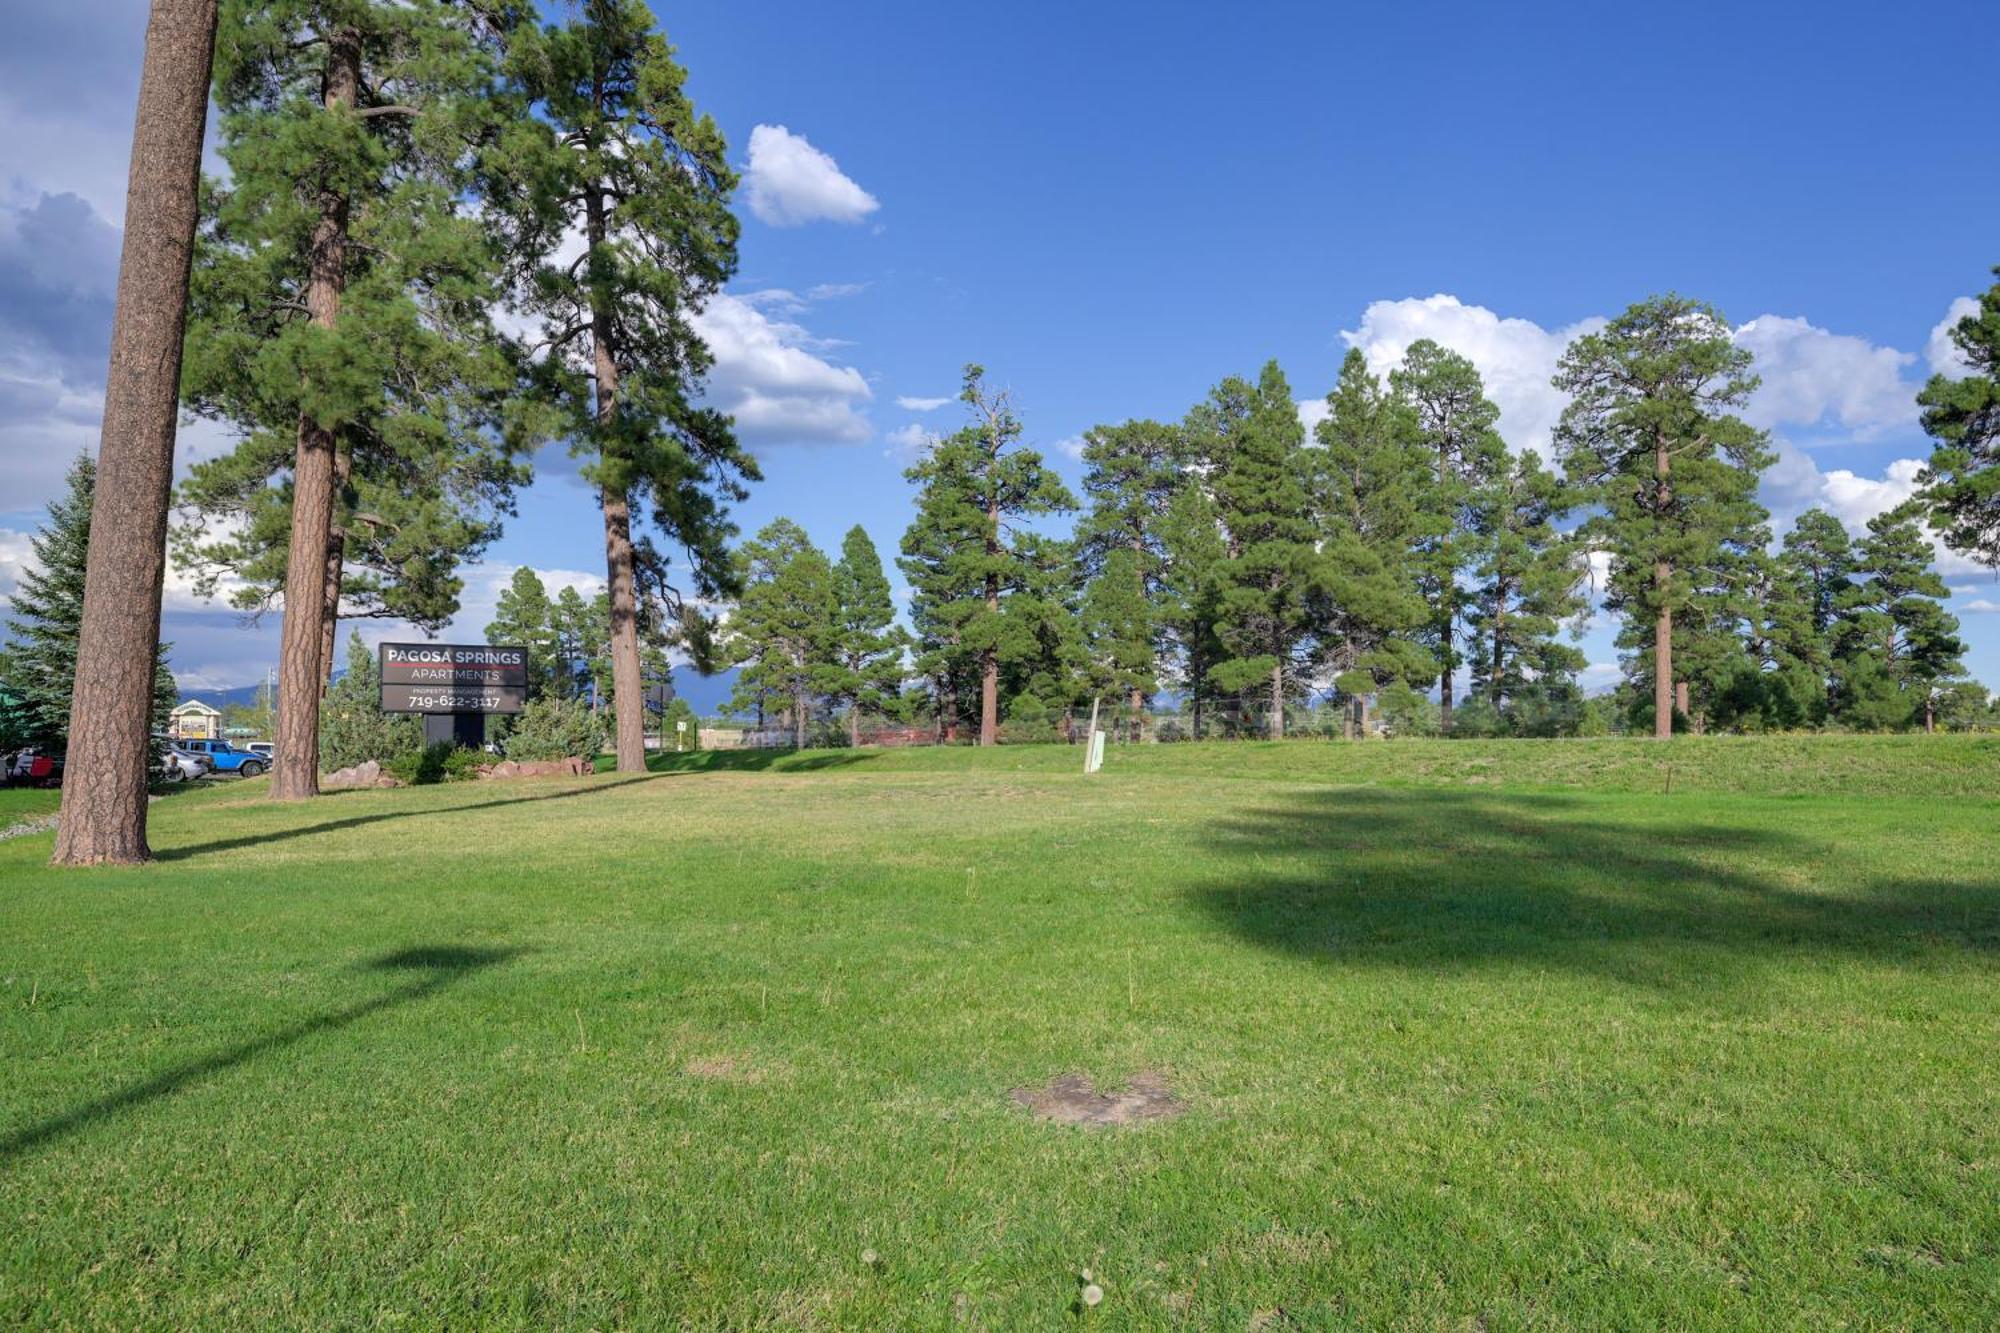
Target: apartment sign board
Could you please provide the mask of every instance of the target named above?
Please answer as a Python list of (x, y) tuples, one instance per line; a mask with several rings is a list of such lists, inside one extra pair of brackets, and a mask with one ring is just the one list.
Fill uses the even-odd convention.
[(380, 707), (384, 712), (435, 714), (467, 713), (510, 714), (522, 712), (527, 696), (527, 653), (524, 647), (419, 643), (384, 643), (379, 648)]

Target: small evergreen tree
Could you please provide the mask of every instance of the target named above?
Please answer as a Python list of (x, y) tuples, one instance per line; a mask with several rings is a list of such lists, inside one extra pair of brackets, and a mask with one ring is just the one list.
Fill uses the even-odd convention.
[(1872, 518), (1856, 552), (1857, 578), (1842, 599), (1843, 620), (1838, 633), (1844, 668), (1842, 720), (1856, 727), (1893, 728), (1920, 718), (1926, 730), (1935, 730), (1936, 703), (1949, 682), (1960, 674), (1964, 645), (1957, 637), (1958, 621), (1942, 606), (1950, 591), (1932, 566), (1932, 550), (1923, 528), (1924, 502), (1915, 499)]
[(327, 693), (320, 732), (318, 758), (320, 771), (330, 772), (370, 761), (386, 764), (424, 749), (422, 720), (413, 715), (384, 713), (380, 707), (380, 679), (377, 656), (355, 632), (350, 635), (347, 668)]
[(879, 714), (900, 714), (905, 634), (894, 622), (895, 612), (890, 588), (879, 554), (864, 528), (856, 524), (843, 539), (841, 558), (832, 571), (833, 620), (830, 641), (832, 670), (827, 675), (827, 694), (847, 706), (850, 744), (859, 746), (861, 717), (864, 709)]
[(549, 694), (567, 698), (573, 691), (567, 687), (565, 664), (561, 661), (562, 644), (556, 621), (557, 610), (536, 570), (523, 566), (515, 570), (506, 589), (497, 597), (494, 618), (485, 628), (486, 643), (522, 647), (527, 651), (528, 698), (533, 699)]
[(1554, 528), (1572, 503), (1565, 485), (1531, 453), (1521, 453), (1489, 482), (1479, 499), (1475, 530), (1482, 557), (1468, 611), (1473, 693), (1484, 697), (1497, 719), (1508, 720), (1517, 703), (1535, 697), (1538, 708), (1547, 706), (1586, 663), (1581, 650), (1558, 639), (1563, 625), (1584, 611), (1582, 552)]
[[(95, 463), (88, 455), (79, 456), (67, 472), (65, 494), (49, 503), (45, 522), (30, 540), (35, 562), (23, 570), (12, 597), (7, 644), (0, 652), (0, 678), (16, 693), (13, 747), (32, 745), (58, 752), (67, 746), (76, 669), (96, 477)], [(156, 735), (164, 731), (177, 697), (168, 663), (170, 643), (157, 647), (151, 726)]]
[(740, 551), (742, 595), (727, 627), (731, 658), (739, 669), (731, 706), (740, 711), (780, 709), (790, 718), (796, 747), (804, 748), (817, 700), (839, 681), (835, 627), (836, 609), (833, 570), (800, 526), (781, 517), (765, 527)]
[(514, 728), (504, 744), (508, 759), (524, 761), (544, 761), (577, 757), (593, 759), (604, 749), (606, 733), (602, 715), (586, 706), (581, 699), (546, 696), (529, 703), (518, 716)]

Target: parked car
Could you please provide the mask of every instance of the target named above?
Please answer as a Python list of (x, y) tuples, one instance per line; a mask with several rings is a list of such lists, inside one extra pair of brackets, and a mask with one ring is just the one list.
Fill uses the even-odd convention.
[(157, 775), (160, 781), (171, 783), (199, 779), (211, 771), (206, 760), (174, 747), (169, 747), (161, 751), (159, 770)]
[(206, 756), (213, 764), (217, 772), (234, 773), (247, 778), (260, 776), (269, 770), (269, 758), (249, 750), (237, 748), (225, 740), (188, 739), (181, 742), (179, 747), (199, 756)]
[(268, 761), (273, 757), (275, 752), (274, 742), (264, 741), (250, 741), (243, 747), (252, 752), (263, 757)]

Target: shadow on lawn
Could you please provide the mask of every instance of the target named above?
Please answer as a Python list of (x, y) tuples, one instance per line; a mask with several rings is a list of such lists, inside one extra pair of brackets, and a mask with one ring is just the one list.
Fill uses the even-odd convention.
[(1840, 844), (1742, 822), (1719, 822), (1708, 806), (1699, 825), (1619, 816), (1603, 805), (1569, 796), (1363, 789), (1299, 794), (1286, 806), (1254, 810), (1212, 826), (1211, 846), (1244, 861), (1243, 873), (1193, 889), (1197, 904), (1238, 934), (1265, 946), (1334, 962), (1446, 968), (1497, 960), (1524, 961), (1670, 983), (1691, 952), (1709, 956), (1808, 951), (1895, 958), (1953, 949), (1986, 953), (2000, 948), (2000, 877), (1960, 882), (1873, 875)]
[[(560, 791), (429, 808), (391, 810), (206, 842), (155, 850), (154, 859), (164, 862), (183, 860), (199, 855), (265, 845), (311, 835), (341, 831), (398, 820), (465, 813), (529, 803), (568, 799), (610, 791), (658, 780), (659, 775), (653, 774), (603, 781)], [(315, 799), (337, 798), (355, 793), (337, 790)]]
[(808, 753), (788, 748), (653, 753), (646, 758), (649, 771), (660, 774), (686, 774), (712, 772), (758, 772), (778, 769), (784, 772), (812, 772), (867, 763), (878, 757), (883, 751), (836, 749)]
[(361, 970), (416, 974), (416, 979), (381, 996), (289, 1025), (276, 1031), (174, 1067), (150, 1079), (0, 1137), (0, 1163), (32, 1151), (52, 1141), (121, 1112), (173, 1094), (194, 1083), (290, 1045), (319, 1032), (341, 1028), (382, 1011), (421, 1000), (474, 972), (510, 960), (524, 951), (517, 948), (483, 948), (452, 946), (423, 946), (393, 952), (361, 965)]

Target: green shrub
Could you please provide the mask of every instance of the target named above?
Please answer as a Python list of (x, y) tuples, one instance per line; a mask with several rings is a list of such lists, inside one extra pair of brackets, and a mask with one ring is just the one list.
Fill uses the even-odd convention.
[(580, 700), (546, 697), (529, 702), (516, 720), (514, 730), (505, 743), (506, 757), (519, 761), (555, 760), (575, 756), (593, 758), (605, 748), (606, 734), (603, 719)]
[(479, 769), (488, 758), (481, 752), (440, 741), (420, 749), (399, 754), (384, 765), (384, 770), (406, 785), (427, 785), (436, 783), (467, 780), (476, 777)]

